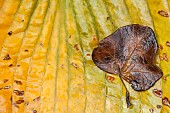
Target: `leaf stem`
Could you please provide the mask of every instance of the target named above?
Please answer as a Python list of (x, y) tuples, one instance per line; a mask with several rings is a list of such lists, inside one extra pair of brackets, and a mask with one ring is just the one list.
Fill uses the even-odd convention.
[(119, 74), (119, 76), (121, 80), (121, 81), (123, 84), (126, 90), (126, 98), (127, 108), (133, 105), (131, 103), (130, 100), (130, 94), (121, 76), (123, 75)]

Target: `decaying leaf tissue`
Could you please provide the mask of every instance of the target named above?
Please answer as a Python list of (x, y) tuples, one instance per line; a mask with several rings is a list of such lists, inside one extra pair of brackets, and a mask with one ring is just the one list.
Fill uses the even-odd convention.
[[(100, 41), (97, 48), (94, 49), (92, 54), (92, 58), (97, 67), (98, 67), (106, 72), (119, 75), (120, 78), (123, 83), (124, 84), (123, 79), (129, 83), (134, 90), (139, 91), (143, 91), (147, 90), (153, 86), (162, 76), (163, 74), (160, 68), (153, 64), (154, 58), (157, 52), (158, 47), (156, 39), (153, 30), (149, 27), (141, 25), (135, 24), (131, 24), (133, 25), (128, 25), (120, 28), (115, 32), (109, 36)], [(125, 85), (126, 91), (126, 100), (128, 108), (131, 105), (129, 97), (129, 93)]]

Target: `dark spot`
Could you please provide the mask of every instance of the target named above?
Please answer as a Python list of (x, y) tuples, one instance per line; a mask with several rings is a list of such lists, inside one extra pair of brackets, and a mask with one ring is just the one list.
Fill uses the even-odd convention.
[(69, 38), (73, 37), (71, 36), (70, 34)]
[(157, 89), (153, 89), (153, 94), (158, 97), (162, 98), (162, 91)]
[(9, 67), (12, 67), (13, 65), (14, 64), (10, 64)]
[(35, 110), (33, 110), (33, 113), (37, 113), (37, 111)]
[(166, 11), (162, 10), (158, 11), (158, 14), (164, 17), (169, 17), (169, 15)]
[(160, 109), (163, 107), (161, 105), (157, 105), (157, 108)]
[(4, 89), (10, 89), (12, 87), (10, 86), (5, 86)]
[(25, 102), (25, 104), (23, 105), (28, 106), (29, 102)]
[(163, 79), (165, 81), (168, 79), (166, 78), (170, 76), (170, 74), (168, 74), (164, 76)]
[(41, 97), (40, 99), (40, 96), (36, 98), (32, 101), (36, 102), (40, 101)]
[(24, 18), (23, 20), (20, 21), (23, 22), (24, 22)]
[(110, 20), (110, 17), (107, 17), (107, 20)]
[(64, 68), (64, 64), (62, 64), (61, 66), (62, 70)]
[(24, 100), (18, 100), (17, 99), (16, 104), (19, 104), (24, 103)]
[(11, 59), (8, 53), (4, 58), (3, 60), (10, 60)]
[(113, 82), (115, 78), (111, 76), (107, 76), (107, 80), (111, 82)]
[(25, 52), (28, 52), (30, 50), (25, 50)]
[(79, 68), (78, 65), (72, 62), (72, 64), (71, 62), (72, 66), (76, 68), (77, 70)]
[(163, 105), (165, 105), (169, 107), (170, 107), (170, 102), (168, 98), (166, 97), (165, 96), (162, 100)]
[(143, 59), (143, 63), (148, 64), (148, 63), (145, 57)]
[(22, 85), (22, 82), (17, 80), (14, 80), (14, 82), (18, 85)]
[(74, 47), (78, 52), (79, 49), (78, 44), (75, 44)]
[(9, 81), (9, 79), (4, 79), (3, 82), (5, 83)]
[(17, 65), (17, 67), (20, 67), (20, 65)]
[(168, 47), (170, 47), (170, 42), (168, 40), (166, 43), (167, 48)]
[(1, 86), (0, 90), (4, 89), (2, 88)]
[(157, 47), (161, 50), (163, 50), (163, 46), (161, 45), (160, 45)]
[(12, 103), (12, 97), (11, 95), (10, 100)]
[(90, 54), (86, 54), (88, 56), (92, 56)]
[(163, 53), (163, 56), (164, 60), (168, 62), (168, 58), (166, 53)]
[(8, 35), (11, 36), (13, 32), (11, 30), (10, 32), (9, 30)]
[(154, 113), (154, 110), (151, 108), (149, 109), (150, 113)]
[(23, 96), (24, 95), (24, 91), (14, 90), (13, 92), (18, 96)]

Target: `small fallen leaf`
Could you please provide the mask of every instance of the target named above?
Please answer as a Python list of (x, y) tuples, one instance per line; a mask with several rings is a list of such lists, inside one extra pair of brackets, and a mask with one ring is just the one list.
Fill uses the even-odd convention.
[[(105, 71), (106, 72), (113, 74), (118, 74), (123, 83), (122, 78), (129, 83), (134, 90), (139, 91), (143, 91), (147, 90), (153, 86), (162, 76), (163, 74), (160, 68), (153, 64), (154, 59), (157, 52), (158, 48), (157, 42), (153, 31), (150, 27), (145, 26), (136, 24), (131, 24), (133, 25), (128, 25), (120, 28), (115, 32), (109, 36), (100, 41), (97, 48), (94, 49), (92, 54), (92, 58), (97, 67)], [(127, 106), (131, 102), (127, 100)], [(127, 95), (127, 98), (129, 98), (129, 95)]]

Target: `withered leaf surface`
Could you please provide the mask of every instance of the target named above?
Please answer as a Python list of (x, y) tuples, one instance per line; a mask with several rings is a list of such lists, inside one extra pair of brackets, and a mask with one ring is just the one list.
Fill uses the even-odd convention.
[(156, 39), (153, 30), (149, 27), (141, 25), (136, 24), (132, 24), (130, 25), (124, 26), (120, 28), (112, 34), (99, 42), (98, 47), (94, 49), (92, 54), (92, 58), (94, 62), (97, 66), (98, 67), (106, 72), (113, 74), (117, 74), (131, 85), (134, 90), (139, 91), (143, 91), (147, 90), (151, 87), (161, 78), (163, 74), (160, 68), (153, 64), (154, 58), (156, 54), (158, 47)]

